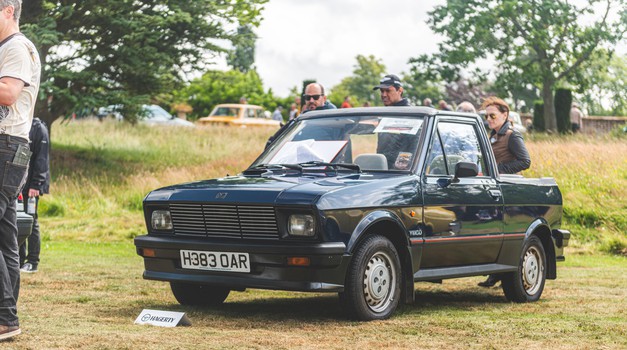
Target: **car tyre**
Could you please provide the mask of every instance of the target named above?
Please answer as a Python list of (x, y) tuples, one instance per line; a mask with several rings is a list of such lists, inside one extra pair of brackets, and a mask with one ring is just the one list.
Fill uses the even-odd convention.
[(390, 240), (380, 235), (373, 235), (365, 239), (356, 250), (348, 270), (344, 291), (339, 293), (340, 303), (350, 318), (366, 321), (389, 318), (398, 306), (401, 289), (401, 270), (400, 259), (396, 249)]
[(505, 296), (509, 301), (523, 303), (537, 301), (540, 297), (543, 291), (546, 279), (546, 254), (541, 240), (537, 236), (532, 235), (525, 241), (517, 270), (513, 272), (503, 274), (502, 286)]
[(208, 285), (184, 283), (170, 282), (170, 286), (173, 294), (178, 302), (182, 305), (195, 306), (214, 306), (221, 305), (230, 293), (230, 289), (222, 287)]

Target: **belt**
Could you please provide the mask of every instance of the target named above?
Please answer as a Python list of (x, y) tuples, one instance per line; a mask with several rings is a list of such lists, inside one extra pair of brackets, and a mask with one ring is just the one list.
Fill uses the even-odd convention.
[(3, 141), (9, 143), (28, 143), (28, 140), (22, 137), (6, 134), (0, 134), (0, 141)]

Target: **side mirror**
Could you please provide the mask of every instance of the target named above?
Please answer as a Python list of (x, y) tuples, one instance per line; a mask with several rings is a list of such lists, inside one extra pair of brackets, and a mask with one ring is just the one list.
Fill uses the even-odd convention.
[(478, 175), (478, 169), (477, 164), (470, 162), (458, 162), (455, 167), (455, 178), (474, 177)]

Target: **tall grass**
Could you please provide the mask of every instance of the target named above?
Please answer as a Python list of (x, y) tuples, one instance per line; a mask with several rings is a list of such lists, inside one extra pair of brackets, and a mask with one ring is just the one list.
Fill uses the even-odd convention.
[[(145, 231), (141, 207), (142, 200), (149, 191), (167, 185), (235, 174), (246, 168), (263, 149), (266, 140), (276, 130), (265, 128), (202, 127), (190, 129), (182, 128), (152, 127), (143, 125), (132, 126), (111, 121), (77, 121), (66, 125), (54, 124), (52, 130), (52, 193), (43, 198), (40, 209), (44, 239), (52, 238), (91, 241), (117, 241), (129, 239)], [(627, 243), (627, 143), (625, 138), (605, 137), (528, 135), (526, 140), (532, 159), (532, 166), (524, 175), (535, 177), (547, 176), (556, 178), (564, 197), (565, 227), (573, 231), (575, 247), (594, 250), (600, 249), (623, 254)]]
[(525, 176), (537, 177), (546, 176), (555, 178), (562, 192), (564, 201), (564, 215), (567, 227), (573, 232), (576, 244), (581, 247), (590, 246), (597, 246), (609, 252), (626, 254), (627, 238), (627, 186), (627, 143), (625, 139), (607, 136), (597, 137), (577, 135), (571, 136), (532, 138), (526, 142), (533, 162), (530, 169), (525, 172)]

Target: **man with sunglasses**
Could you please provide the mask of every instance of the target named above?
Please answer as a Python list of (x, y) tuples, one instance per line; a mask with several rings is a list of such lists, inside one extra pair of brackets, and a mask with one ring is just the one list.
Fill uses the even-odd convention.
[[(304, 104), (301, 115), (309, 111), (318, 110), (336, 109), (336, 106), (327, 100), (324, 91), (324, 87), (318, 83), (311, 83), (306, 86), (303, 96)], [(294, 123), (299, 118), (295, 118), (291, 119), (286, 123), (273, 135), (268, 139), (265, 146), (266, 148), (278, 137)]]
[(336, 109), (337, 107), (327, 100), (325, 93), (324, 88), (321, 84), (317, 83), (312, 83), (307, 85), (303, 97), (305, 103), (305, 107), (303, 113), (314, 110)]
[[(506, 102), (499, 98), (493, 96), (487, 98), (480, 108), (485, 110), (485, 117), (491, 130), (490, 135), (490, 140), (497, 164), (499, 173), (504, 174), (515, 174), (529, 168), (531, 161), (521, 133), (515, 129), (509, 119), (509, 107)], [(488, 277), (486, 281), (479, 283), (479, 286), (486, 287), (492, 287), (502, 278), (497, 274), (493, 274)]]

